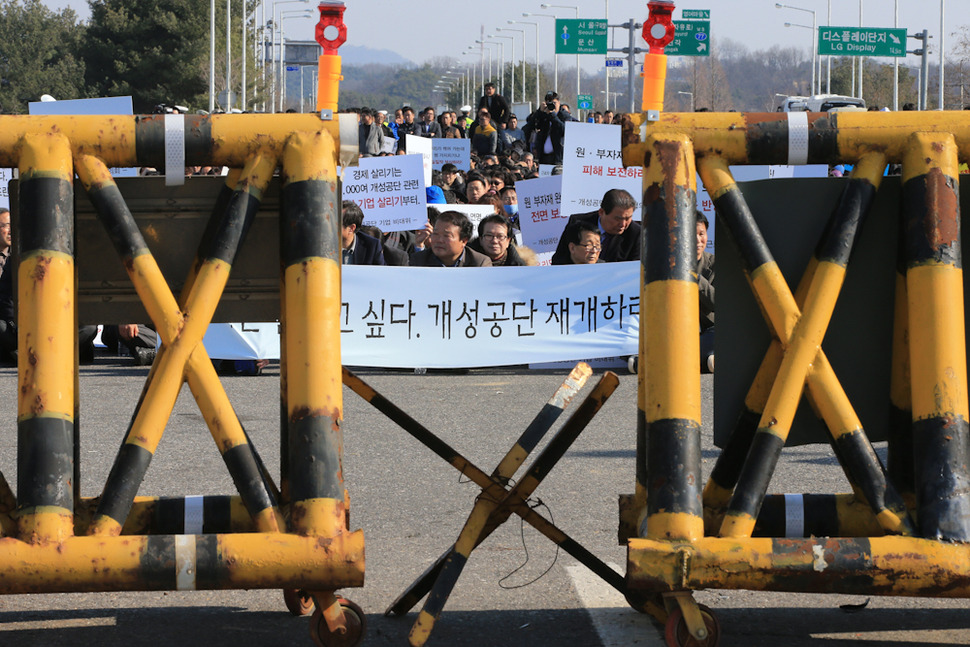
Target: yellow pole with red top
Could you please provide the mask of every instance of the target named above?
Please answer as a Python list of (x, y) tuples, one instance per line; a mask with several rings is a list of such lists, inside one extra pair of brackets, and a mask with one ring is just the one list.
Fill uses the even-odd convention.
[(649, 19), (644, 23), (642, 35), (649, 47), (643, 63), (643, 84), (642, 111), (661, 111), (663, 107), (666, 74), (667, 58), (663, 53), (664, 47), (673, 40), (675, 31), (672, 19), (672, 13), (675, 7), (671, 0), (654, 0), (648, 3)]
[(323, 47), (323, 52), (318, 61), (318, 80), (316, 108), (317, 112), (325, 110), (336, 111), (339, 87), (339, 83), (343, 78), (341, 74), (341, 58), (336, 51), (346, 40), (346, 26), (343, 21), (342, 16), (345, 10), (343, 2), (326, 0), (319, 3), (320, 20), (316, 27), (315, 34), (316, 40)]

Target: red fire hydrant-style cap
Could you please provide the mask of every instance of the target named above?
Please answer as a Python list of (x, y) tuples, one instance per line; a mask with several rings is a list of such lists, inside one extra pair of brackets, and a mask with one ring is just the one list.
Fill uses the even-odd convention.
[(672, 13), (675, 7), (673, 1), (667, 0), (653, 0), (648, 2), (649, 16), (643, 27), (642, 36), (650, 47), (650, 53), (657, 54), (663, 54), (663, 48), (673, 40), (675, 33), (675, 29), (672, 19)]
[(323, 1), (319, 3), (320, 19), (315, 30), (315, 37), (318, 43), (322, 46), (324, 55), (336, 55), (338, 48), (346, 41), (347, 30), (342, 17), (346, 8), (343, 2), (335, 1)]

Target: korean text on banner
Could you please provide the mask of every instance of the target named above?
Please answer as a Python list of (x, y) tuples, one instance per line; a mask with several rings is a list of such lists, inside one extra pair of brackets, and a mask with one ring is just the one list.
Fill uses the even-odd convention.
[(9, 189), (8, 184), (13, 178), (13, 169), (7, 168), (0, 168), (0, 209), (9, 209)]
[(433, 150), (433, 169), (438, 170), (446, 163), (454, 164), (459, 170), (470, 171), (470, 140), (462, 138), (431, 138)]
[(568, 219), (561, 209), (562, 175), (557, 175), (520, 181), (516, 183), (520, 225), (524, 244), (532, 249), (538, 256), (540, 265), (550, 265), (552, 255), (555, 251)]
[(406, 150), (408, 154), (420, 154), (422, 157), (422, 164), (425, 186), (431, 186), (432, 182), (433, 150), (433, 139), (416, 135), (406, 134)]
[(343, 363), (348, 365), (434, 368), (492, 366), (635, 354), (637, 349), (639, 318), (639, 263), (631, 262), (587, 266), (475, 268), (410, 268), (392, 273), (381, 267), (355, 266), (344, 277), (343, 292), (345, 296), (340, 315)]
[(621, 141), (621, 130), (620, 125), (567, 122), (565, 130), (563, 172), (562, 211), (567, 216), (594, 211), (600, 208), (604, 194), (610, 189), (623, 189), (629, 192), (637, 202), (634, 212), (634, 220), (640, 221), (642, 186), (642, 167), (624, 167), (622, 162)]
[[(621, 263), (553, 267), (461, 268), (409, 268), (397, 272), (385, 267), (348, 265), (343, 268), (340, 318), (342, 364), (354, 366), (452, 368), (529, 364), (631, 355), (637, 351), (639, 318), (639, 263)], [(210, 356), (219, 359), (279, 358), (279, 327), (277, 323), (211, 324), (203, 341)], [(433, 284), (433, 293), (424, 288)]]
[(346, 171), (343, 188), (343, 197), (358, 204), (364, 213), (364, 224), (376, 226), (385, 232), (422, 229), (427, 221), (427, 197), (423, 180), (422, 159), (420, 155), (408, 155), (361, 158), (358, 167), (349, 167)]

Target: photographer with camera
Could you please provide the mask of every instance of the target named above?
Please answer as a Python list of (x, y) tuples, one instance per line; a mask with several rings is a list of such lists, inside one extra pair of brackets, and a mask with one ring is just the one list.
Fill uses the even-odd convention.
[(564, 128), (564, 121), (575, 121), (568, 113), (560, 109), (559, 95), (554, 92), (548, 92), (545, 96), (545, 103), (529, 116), (525, 125), (522, 130), (527, 142), (531, 142), (531, 149), (540, 164), (561, 165), (563, 160)]

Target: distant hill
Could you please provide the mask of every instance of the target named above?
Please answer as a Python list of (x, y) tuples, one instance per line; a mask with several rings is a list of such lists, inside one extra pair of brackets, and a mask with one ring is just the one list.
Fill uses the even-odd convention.
[(339, 50), (343, 65), (357, 65), (380, 64), (396, 66), (414, 66), (413, 62), (395, 52), (385, 49), (375, 49), (364, 46), (344, 45)]

